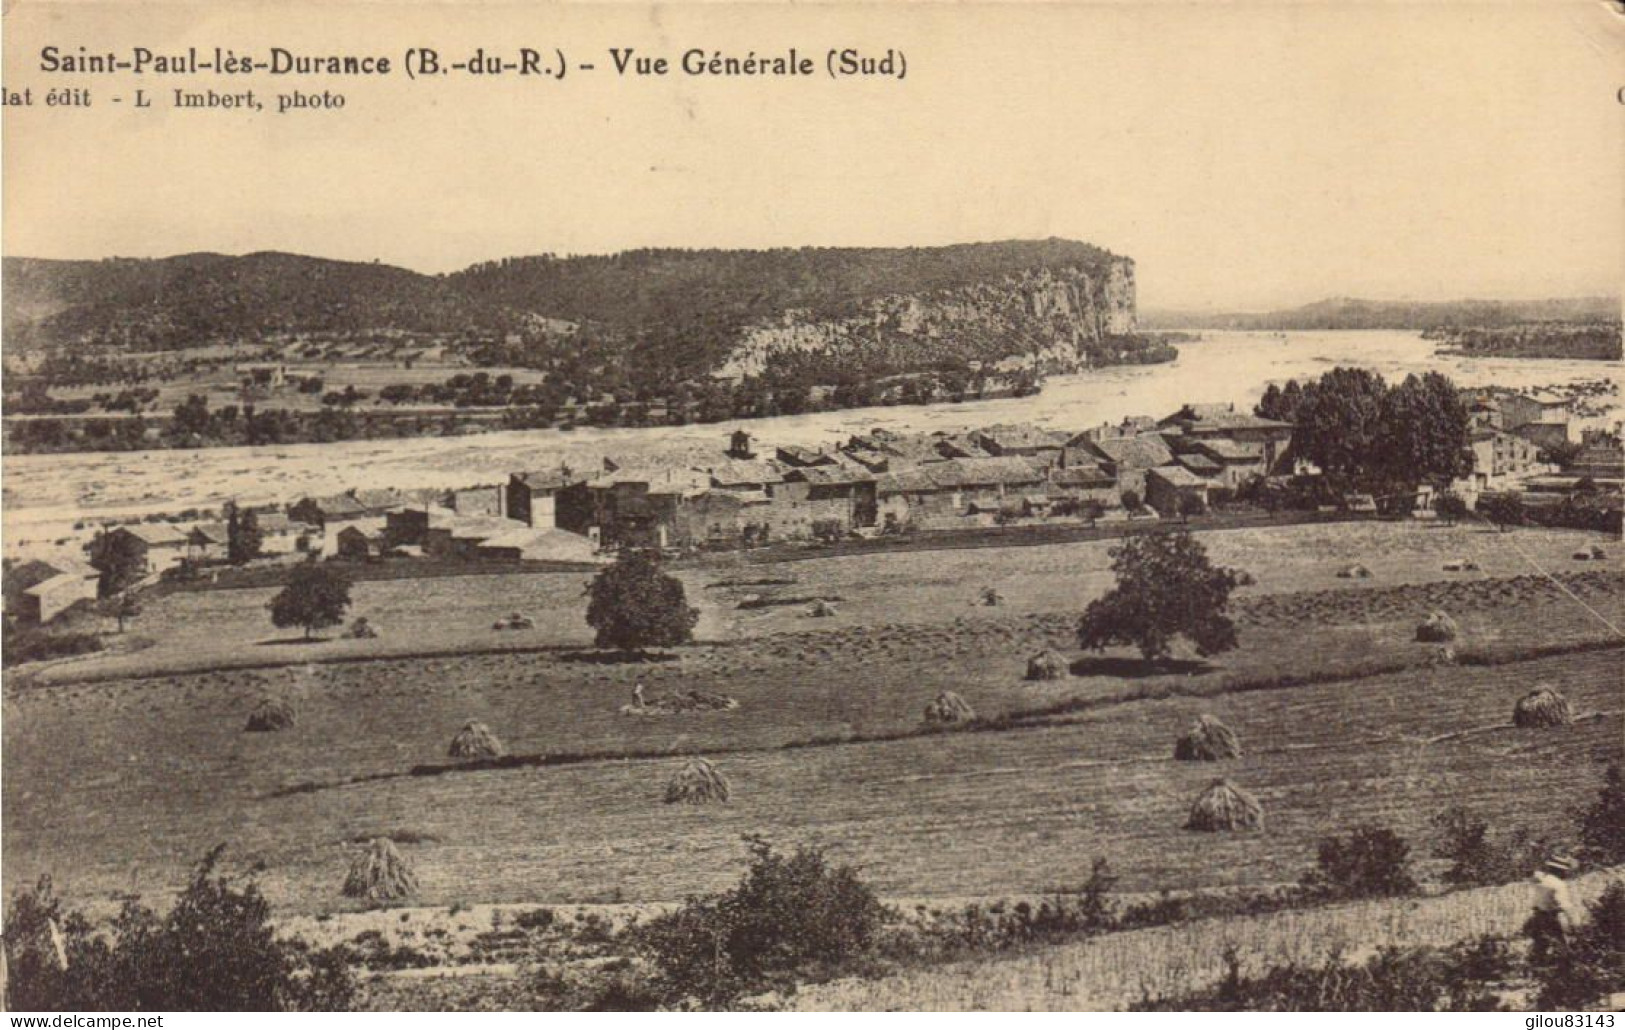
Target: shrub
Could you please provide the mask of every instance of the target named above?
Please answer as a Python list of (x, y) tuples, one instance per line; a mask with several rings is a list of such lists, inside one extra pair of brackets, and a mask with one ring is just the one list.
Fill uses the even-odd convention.
[(690, 898), (681, 909), (654, 919), (635, 933), (636, 946), (656, 965), (667, 995), (716, 1004), (779, 984), (830, 974), (864, 958), (888, 912), (851, 866), (831, 865), (822, 849), (806, 846), (786, 858), (760, 837), (748, 837), (751, 859), (746, 873), (735, 889), (701, 898)]
[(1268, 968), (1256, 976), (1244, 976), (1234, 947), (1225, 952), (1226, 975), (1216, 986), (1186, 995), (1145, 1000), (1132, 1007), (1139, 1011), (1268, 1011), (1291, 1012), (1322, 1011), (1497, 1011), (1501, 1006), (1485, 985), (1504, 976), (1511, 965), (1505, 943), (1493, 938), (1482, 938), (1443, 949), (1426, 947), (1386, 948), (1362, 964), (1349, 965), (1335, 952), (1318, 965), (1294, 962)]
[(41, 630), (15, 629), (8, 624), (4, 632), (3, 646), (0, 646), (0, 662), (6, 667), (24, 663), (96, 652), (104, 648), (97, 634), (78, 632), (52, 633)]
[(1585, 861), (1597, 865), (1617, 865), (1625, 862), (1625, 774), (1618, 763), (1611, 763), (1606, 770), (1604, 784), (1595, 803), (1582, 814), (1579, 821), (1580, 855)]
[(1333, 837), (1322, 840), (1317, 849), (1317, 867), (1304, 875), (1303, 886), (1312, 893), (1338, 898), (1366, 898), (1404, 895), (1416, 892), (1417, 884), (1410, 870), (1410, 844), (1387, 827), (1367, 826), (1355, 829), (1346, 837)]
[(352, 1002), (356, 987), (343, 951), (316, 951), (300, 939), (277, 939), (269, 922), (269, 905), (253, 882), (238, 886), (216, 870), (224, 845), (214, 848), (195, 868), (191, 880), (170, 911), (162, 917), (135, 902), (126, 903), (107, 937), (97, 936), (82, 915), (64, 910), (48, 879), (13, 897), (5, 922), (4, 937), (10, 980), (7, 1002), (13, 1009), (104, 1011), (197, 1011), (338, 1010)]
[(1540, 985), (1537, 1003), (1542, 1010), (1572, 1010), (1590, 1007), (1606, 996), (1625, 989), (1625, 884), (1616, 881), (1610, 884), (1598, 899), (1587, 906), (1587, 920), (1570, 935), (1568, 952), (1557, 961), (1532, 969)]
[(1442, 877), (1447, 884), (1460, 887), (1498, 885), (1518, 880), (1530, 874), (1547, 857), (1551, 847), (1543, 840), (1534, 838), (1522, 827), (1515, 829), (1506, 839), (1498, 841), (1490, 837), (1488, 825), (1466, 809), (1458, 806), (1445, 811), (1435, 818), (1434, 824), (1440, 835), (1433, 851), (1434, 857), (1452, 862)]

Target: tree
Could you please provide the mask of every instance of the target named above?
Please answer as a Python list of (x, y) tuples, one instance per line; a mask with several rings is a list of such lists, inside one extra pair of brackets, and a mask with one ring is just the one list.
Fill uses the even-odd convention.
[(278, 628), (301, 627), (309, 640), (315, 630), (341, 624), (345, 613), (351, 604), (349, 579), (338, 570), (316, 564), (303, 564), (294, 569), (286, 586), (268, 604), (273, 624)]
[(1348, 485), (1360, 481), (1375, 464), (1382, 407), (1386, 386), (1381, 376), (1367, 369), (1339, 367), (1303, 389), (1293, 435), (1293, 450), (1315, 463), (1334, 483)]
[(1079, 625), (1080, 646), (1098, 651), (1115, 644), (1135, 644), (1148, 662), (1168, 658), (1174, 638), (1183, 635), (1196, 645), (1197, 653), (1205, 657), (1235, 648), (1237, 642), (1234, 624), (1225, 614), (1231, 592), (1240, 584), (1237, 571), (1211, 565), (1205, 547), (1184, 529), (1136, 536), (1110, 551), (1118, 583), (1110, 592), (1089, 604)]
[(144, 544), (132, 534), (125, 532), (111, 532), (103, 531), (96, 536), (87, 548), (91, 565), (101, 573), (98, 583), (98, 595), (104, 598), (111, 597), (128, 589), (142, 578), (146, 570), (146, 552)]
[(240, 512), (234, 504), (228, 506), (227, 530), (228, 534), (228, 560), (233, 564), (244, 564), (260, 556), (263, 546), (263, 536), (256, 513), (252, 511)]
[(1524, 504), (1520, 494), (1511, 492), (1482, 495), (1478, 503), (1477, 511), (1504, 532), (1513, 526), (1521, 525), (1525, 518)]
[(1465, 499), (1459, 494), (1453, 491), (1446, 491), (1438, 495), (1435, 506), (1438, 515), (1447, 520), (1449, 524), (1453, 525), (1467, 515), (1468, 509)]
[(1450, 481), (1470, 473), (1472, 466), (1469, 439), (1471, 420), (1454, 384), (1445, 376), (1433, 371), (1422, 376), (1412, 375), (1381, 397), (1375, 459), (1368, 473), (1381, 479), (1386, 487), (1405, 494), (1425, 480)]
[(1143, 508), (1141, 494), (1131, 489), (1122, 492), (1120, 499), (1123, 506), (1130, 513), (1137, 513)]
[(126, 591), (105, 599), (101, 603), (101, 613), (117, 620), (117, 631), (122, 634), (125, 630), (127, 620), (139, 616), (143, 610), (132, 594)]
[(587, 623), (596, 630), (596, 646), (626, 650), (679, 645), (690, 641), (699, 612), (687, 604), (682, 581), (661, 571), (656, 553), (641, 549), (625, 549), (612, 565), (598, 573), (587, 589), (590, 600), (586, 616)]
[(1181, 495), (1179, 502), (1179, 513), (1183, 521), (1188, 521), (1190, 517), (1199, 517), (1206, 514), (1208, 509), (1207, 503), (1200, 494), (1190, 493)]

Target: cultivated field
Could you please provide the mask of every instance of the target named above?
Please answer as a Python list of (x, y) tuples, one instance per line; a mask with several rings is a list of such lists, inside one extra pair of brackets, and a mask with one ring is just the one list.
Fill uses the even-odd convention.
[[(1621, 754), (1620, 652), (1616, 649), (1512, 661), (1533, 646), (1607, 646), (1620, 622), (1625, 583), (1614, 562), (1558, 588), (1505, 556), (1514, 544), (1554, 567), (1584, 537), (1371, 525), (1349, 545), (1322, 527), (1210, 534), (1209, 548), (1259, 577), (1238, 605), (1243, 647), (1210, 662), (1150, 672), (1124, 654), (1081, 658), (1075, 677), (1039, 684), (1020, 680), (1025, 657), (1042, 645), (1068, 647), (1073, 614), (1106, 582), (1104, 544), (900, 555), (688, 570), (683, 574), (707, 610), (703, 644), (664, 664), (594, 664), (569, 650), (319, 662), (370, 642), (267, 646), (258, 590), (171, 596), (142, 616), (140, 633), (189, 621), (195, 628), (115, 661), (148, 666), (61, 665), (56, 683), (8, 684), (4, 715), (5, 865), (9, 886), (50, 870), (68, 895), (93, 901), (172, 888), (208, 846), (229, 839), (239, 862), (263, 862), (266, 890), (283, 912), (343, 909), (337, 889), (358, 838), (401, 834), (423, 880), (423, 902), (661, 902), (733, 882), (746, 832), (833, 845), (890, 896), (941, 899), (1028, 894), (1085, 878), (1092, 855), (1108, 856), (1128, 891), (1290, 883), (1311, 860), (1317, 838), (1378, 819), (1421, 841), (1430, 818), (1452, 801), (1473, 805), (1496, 826), (1565, 833), (1569, 809), (1594, 791), (1603, 760)], [(490, 639), (493, 614), (518, 609), (542, 616), (535, 641), (581, 642), (579, 577), (496, 577), (358, 586), (358, 610), (383, 628), (382, 646)], [(656, 755), (707, 749), (735, 784), (730, 806), (674, 810), (658, 800), (672, 760), (658, 757), (410, 776), (413, 766), (441, 762), (450, 736), (467, 718), (486, 720), (516, 753)], [(1256, 792), (1267, 811), (1264, 833), (1217, 838), (1180, 829), (1192, 797), (1219, 771)], [(883, 740), (918, 727), (920, 707), (939, 689), (958, 690), (983, 714), (1052, 709), (1019, 729)], [(1248, 756), (1219, 767), (1171, 762), (1173, 737), (1199, 712), (1216, 713), (1240, 733)], [(619, 715), (635, 678), (654, 696), (671, 689), (713, 689), (739, 699), (738, 711), (664, 718)], [(1567, 731), (1514, 730), (1507, 724), (1513, 701), (1539, 681), (1556, 684), (1587, 717)], [(1431, 666), (1438, 648), (1413, 641), (1415, 621), (1441, 605), (1463, 624), (1462, 656), (1494, 665)], [(285, 734), (242, 734), (246, 712), (266, 692), (293, 697), (300, 723)], [(839, 617), (809, 620), (794, 609), (737, 609), (739, 601), (775, 593), (842, 596)], [(164, 660), (244, 653), (291, 655), (274, 668), (162, 672)], [(1438, 559), (1479, 545), (1484, 573), (1443, 574)], [(1338, 581), (1333, 571), (1351, 546), (1376, 576)], [(721, 580), (793, 578), (794, 585), (706, 587)], [(1292, 583), (1344, 587), (1336, 593), (1271, 594)], [(982, 585), (1007, 596), (1001, 608), (971, 606)], [(815, 737), (852, 743), (783, 749)], [(1286, 687), (1283, 675), (1318, 681)]]
[[(835, 643), (883, 651), (894, 626), (930, 624), (951, 637), (963, 625), (1058, 613), (1074, 614), (1111, 585), (1110, 540), (1044, 546), (877, 554), (762, 565), (734, 555), (677, 571), (703, 616), (696, 632), (701, 641), (726, 644), (788, 634), (783, 651), (794, 651), (802, 634), (846, 631)], [(275, 591), (269, 588), (176, 593), (152, 603), (130, 630), (135, 650), (87, 658), (35, 674), (42, 683), (220, 668), (291, 664), (391, 655), (576, 647), (592, 643), (583, 619), (586, 573), (523, 574), (360, 583), (354, 588), (352, 616), (366, 616), (381, 632), (380, 638), (289, 643), (300, 634), (271, 628), (264, 607)], [(1621, 568), (1618, 553), (1605, 563), (1574, 562), (1572, 553), (1601, 539), (1578, 531), (1528, 529), (1505, 535), (1478, 527), (1372, 522), (1224, 530), (1201, 536), (1215, 562), (1247, 570), (1258, 582), (1237, 592), (1238, 599), (1321, 590), (1390, 590), (1396, 585), (1434, 582), (1464, 584), (1521, 576)], [(1322, 621), (1333, 631), (1426, 615), (1428, 599), (1420, 596), (1371, 608), (1328, 611)], [(537, 629), (516, 633), (492, 632), (492, 621), (516, 611), (532, 616)], [(807, 618), (811, 598), (833, 599), (840, 614), (831, 620)], [(1338, 570), (1357, 560), (1373, 571), (1370, 579), (1340, 579)], [(1445, 573), (1443, 563), (1460, 557), (1476, 560), (1480, 571)], [(995, 588), (1005, 600), (996, 610), (977, 605), (983, 587)], [(1528, 582), (1513, 589), (1519, 596), (1539, 587)], [(784, 604), (740, 608), (766, 600)], [(1517, 599), (1498, 595), (1494, 607)]]

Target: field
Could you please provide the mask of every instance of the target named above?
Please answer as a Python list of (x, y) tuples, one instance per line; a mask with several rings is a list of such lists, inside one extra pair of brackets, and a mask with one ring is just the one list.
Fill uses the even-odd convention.
[[(696, 635), (703, 641), (733, 647), (741, 641), (780, 637), (779, 646), (761, 645), (772, 658), (788, 657), (804, 647), (815, 660), (832, 647), (867, 650), (872, 661), (905, 644), (900, 627), (931, 626), (926, 638), (951, 651), (967, 633), (1001, 633), (1040, 643), (1055, 631), (1065, 635), (1072, 615), (1112, 583), (1108, 541), (1039, 546), (866, 555), (760, 565), (736, 555), (678, 571), (703, 616)], [(271, 588), (176, 593), (152, 602), (130, 631), (132, 647), (34, 675), (45, 683), (234, 667), (298, 664), (432, 652), (449, 656), (500, 650), (547, 650), (591, 644), (581, 595), (589, 573), (569, 572), (366, 582), (355, 586), (352, 615), (365, 616), (382, 632), (376, 640), (287, 643), (299, 634), (272, 629), (264, 611)], [(1240, 589), (1237, 598), (1256, 607), (1259, 624), (1280, 624), (1266, 599), (1290, 591), (1299, 607), (1304, 592), (1342, 590), (1322, 619), (1330, 633), (1365, 640), (1371, 624), (1419, 619), (1448, 598), (1436, 592), (1551, 571), (1564, 574), (1618, 568), (1617, 563), (1575, 563), (1570, 554), (1598, 540), (1581, 532), (1531, 529), (1507, 535), (1478, 528), (1374, 522), (1239, 529), (1203, 534), (1214, 561), (1251, 572), (1257, 583)], [(534, 618), (536, 630), (510, 634), (491, 631), (493, 621), (517, 610)], [(1500, 607), (1540, 586), (1520, 580), (1507, 595), (1482, 595), (1475, 607)], [(806, 612), (811, 597), (835, 600), (840, 615), (832, 619), (808, 619)], [(1369, 579), (1340, 579), (1336, 572), (1356, 560), (1374, 573)], [(1355, 591), (1381, 593), (1385, 600), (1373, 607), (1350, 608)], [(1395, 586), (1430, 583), (1436, 595), (1394, 596)], [(1475, 559), (1479, 572), (1443, 573), (1446, 560)], [(991, 610), (977, 604), (983, 587), (997, 589), (1005, 603)], [(697, 662), (722, 660), (712, 651), (701, 651)], [(1473, 640), (1497, 630), (1487, 622)]]
[[(1129, 655), (1079, 656), (1072, 678), (1037, 684), (1020, 679), (1025, 657), (1042, 645), (1069, 647), (1071, 614), (1107, 582), (1101, 545), (899, 555), (687, 570), (691, 596), (705, 599), (707, 640), (668, 662), (604, 665), (580, 650), (580, 575), (364, 583), (359, 608), (385, 630), (380, 642), (264, 645), (263, 591), (176, 594), (154, 605), (133, 632), (165, 631), (144, 651), (53, 668), (54, 681), (9, 679), (4, 712), (4, 858), (9, 886), (51, 871), (68, 896), (98, 902), (175, 888), (190, 862), (216, 841), (231, 840), (238, 863), (263, 863), (266, 892), (283, 913), (343, 910), (337, 888), (358, 838), (402, 834), (423, 881), (423, 902), (664, 902), (734, 880), (746, 832), (833, 845), (891, 897), (933, 899), (1019, 895), (1082, 879), (1094, 854), (1108, 857), (1130, 891), (1290, 883), (1311, 859), (1316, 839), (1359, 821), (1381, 820), (1418, 839), (1450, 800), (1475, 806), (1495, 825), (1562, 833), (1569, 801), (1589, 794), (1622, 740), (1618, 635), (1625, 580), (1612, 564), (1554, 583), (1515, 572), (1513, 545), (1554, 564), (1579, 535), (1361, 526), (1371, 581), (1337, 580), (1332, 567), (1347, 558), (1326, 526), (1211, 534), (1214, 556), (1253, 568), (1259, 581), (1238, 604), (1243, 647), (1216, 660), (1151, 671)], [(1172, 738), (1200, 712), (1216, 713), (1240, 732), (1249, 754), (1221, 770), (1258, 794), (1268, 815), (1263, 834), (1216, 838), (1181, 830), (1187, 805), (1217, 770), (1169, 760)], [(712, 751), (737, 792), (728, 807), (674, 810), (658, 802), (673, 752)], [(555, 756), (555, 765), (432, 774), (457, 726), (471, 717), (487, 721), (516, 753)], [(461, 635), (483, 649), (493, 614), (519, 609), (544, 617), (529, 651), (395, 657), (347, 648), (432, 648)], [(983, 714), (1038, 713), (993, 731), (918, 736), (920, 707), (939, 689), (958, 690)], [(658, 719), (619, 715), (635, 679), (652, 695), (694, 687), (736, 696), (738, 711)], [(1506, 724), (1512, 702), (1539, 681), (1557, 685), (1586, 717), (1565, 732), (1516, 731)], [(1463, 623), (1462, 665), (1435, 665), (1437, 648), (1413, 642), (1416, 619), (1442, 605)], [(266, 692), (295, 698), (300, 723), (287, 734), (243, 734), (246, 712)], [(739, 601), (777, 591), (841, 596), (839, 617), (808, 620), (797, 607), (739, 610)], [(1478, 546), (1484, 573), (1443, 574), (1435, 559)], [(971, 605), (984, 584), (1006, 595), (998, 609)], [(754, 587), (716, 582), (794, 577), (798, 582)], [(211, 668), (244, 654), (263, 668)], [(1288, 584), (1344, 590), (1278, 593)]]

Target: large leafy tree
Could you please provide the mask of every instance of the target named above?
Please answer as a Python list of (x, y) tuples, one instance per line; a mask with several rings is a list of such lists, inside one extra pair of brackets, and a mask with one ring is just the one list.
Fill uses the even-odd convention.
[(1430, 372), (1422, 376), (1412, 374), (1382, 397), (1376, 455), (1379, 477), (1397, 488), (1413, 489), (1418, 483), (1430, 480), (1450, 481), (1471, 472), (1472, 460), (1469, 448), (1470, 416), (1453, 383), (1443, 374)]
[(1079, 625), (1080, 646), (1097, 651), (1114, 644), (1135, 645), (1149, 662), (1169, 658), (1174, 639), (1182, 635), (1193, 642), (1199, 655), (1208, 656), (1235, 648), (1237, 640), (1234, 624), (1225, 614), (1231, 593), (1240, 581), (1237, 571), (1212, 565), (1204, 546), (1183, 529), (1169, 532), (1136, 536), (1110, 551), (1117, 583), (1110, 592), (1089, 604)]
[(624, 549), (615, 563), (599, 572), (588, 588), (589, 604), (585, 619), (596, 632), (596, 644), (601, 647), (629, 650), (677, 645), (690, 641), (699, 611), (687, 604), (684, 586), (680, 580), (660, 570), (656, 554), (642, 549)]
[(349, 579), (338, 570), (318, 564), (303, 564), (294, 569), (286, 586), (268, 603), (272, 621), (277, 628), (300, 627), (303, 631), (308, 640), (316, 630), (340, 624), (351, 603)]
[(1323, 375), (1319, 381), (1304, 388), (1296, 412), (1293, 447), (1296, 452), (1318, 466), (1333, 483), (1345, 486), (1364, 481), (1378, 463), (1384, 398), (1388, 389), (1381, 376), (1367, 369), (1338, 367)]

